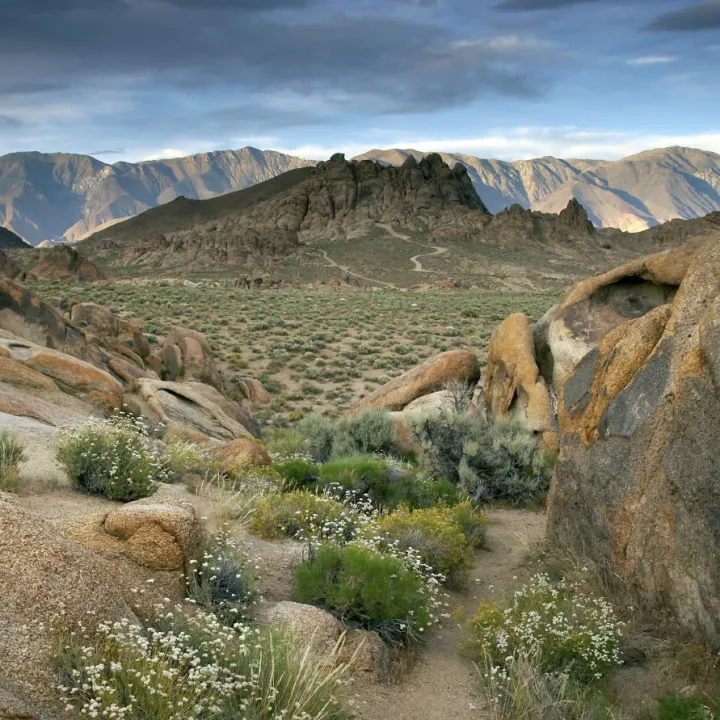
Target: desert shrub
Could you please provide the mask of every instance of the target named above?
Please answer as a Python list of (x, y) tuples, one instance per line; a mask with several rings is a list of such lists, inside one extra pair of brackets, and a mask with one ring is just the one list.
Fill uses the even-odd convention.
[(174, 482), (181, 480), (186, 473), (197, 472), (209, 469), (214, 464), (203, 455), (199, 446), (192, 442), (173, 440), (162, 444), (162, 453), (167, 471), (167, 481)]
[(361, 524), (359, 513), (331, 497), (313, 494), (305, 491), (294, 492), (265, 496), (256, 502), (255, 511), (250, 521), (250, 530), (268, 538), (283, 536), (298, 538), (320, 540), (331, 539), (341, 542), (347, 542), (354, 537)]
[(284, 488), (290, 490), (301, 489), (319, 481), (319, 468), (308, 460), (300, 458), (296, 458), (273, 463), (273, 469), (283, 478), (284, 484)]
[[(366, 530), (380, 537), (382, 545), (393, 545), (401, 550), (414, 548), (423, 562), (444, 577), (446, 584), (450, 587), (461, 587), (467, 582), (469, 570), (473, 567), (473, 552), (475, 547), (464, 534), (458, 521), (458, 517), (462, 516), (464, 526), (471, 526), (470, 515), (475, 515), (477, 526), (487, 525), (486, 518), (471, 508), (468, 502), (455, 508), (441, 506), (437, 507), (412, 511), (405, 507), (400, 507), (397, 511), (379, 518), (376, 523)], [(479, 534), (476, 526), (473, 541), (479, 543)], [(465, 506), (466, 513), (457, 513), (457, 508)]]
[(552, 472), (552, 464), (547, 455), (538, 449), (531, 433), (514, 423), (501, 423), (491, 424), (479, 417), (467, 412), (444, 412), (421, 416), (413, 422), (413, 431), (424, 450), (424, 461), (431, 472), (450, 479), (476, 501), (499, 499), (516, 503), (537, 501), (547, 494)]
[(61, 431), (56, 455), (76, 485), (93, 494), (101, 494), (116, 500), (129, 501), (149, 496), (155, 492), (158, 482), (166, 482), (169, 478), (168, 470), (157, 443), (149, 437), (147, 426), (139, 419), (124, 414), (109, 420), (93, 420)]
[(207, 475), (198, 482), (189, 483), (188, 489), (193, 491), (198, 496), (204, 498), (210, 502), (212, 516), (216, 527), (223, 528), (234, 521), (247, 522), (254, 512), (258, 498), (268, 493), (275, 493), (279, 492), (277, 487), (260, 483), (237, 488), (235, 480), (222, 473), (215, 473)]
[(307, 451), (316, 462), (323, 462), (329, 458), (332, 452), (332, 448), (335, 430), (335, 421), (327, 417), (313, 413), (304, 417), (298, 424), (298, 430), (305, 438), (305, 447)]
[(657, 720), (717, 720), (720, 716), (720, 704), (708, 698), (703, 698), (693, 695), (680, 695), (670, 692), (659, 699), (657, 709)]
[(204, 548), (201, 562), (190, 561), (194, 567), (194, 575), (187, 582), (187, 596), (188, 600), (215, 614), (223, 624), (231, 627), (240, 620), (247, 608), (256, 597), (246, 565), (246, 559), (234, 540), (222, 532), (216, 535), (209, 535), (204, 538)]
[(2, 430), (0, 433), (0, 490), (11, 492), (19, 492), (21, 485), (20, 476), (18, 470), (18, 465), (26, 459), (26, 454), (24, 446), (17, 438), (15, 434), (7, 430)]
[(326, 608), (348, 626), (357, 626), (377, 631), (384, 640), (393, 643), (407, 642), (430, 627), (433, 620), (422, 576), (408, 568), (401, 559), (366, 548), (350, 545), (344, 546), (328, 543), (317, 548), (308, 562), (295, 569), (296, 600)]
[(500, 668), (486, 658), (478, 666), (482, 688), (488, 700), (488, 720), (620, 720), (626, 716), (617, 714), (606, 693), (594, 686), (576, 680), (565, 673), (547, 673), (538, 661), (538, 653), (519, 653), (506, 667)]
[(357, 416), (335, 420), (315, 414), (308, 415), (299, 423), (298, 430), (306, 436), (306, 448), (316, 462), (324, 462), (331, 458), (362, 454), (394, 454), (397, 450), (396, 446), (397, 438), (395, 428), (387, 413), (379, 410), (364, 410)]
[(397, 435), (394, 424), (385, 411), (368, 409), (362, 411), (358, 416), (341, 419), (336, 425), (332, 448), (332, 456), (343, 456), (363, 454), (392, 454), (396, 452)]
[(60, 689), (69, 710), (83, 717), (101, 717), (110, 720), (203, 720), (211, 718), (245, 718), (249, 720), (347, 720), (334, 694), (344, 671), (342, 666), (332, 669), (312, 661), (312, 657), (287, 634), (261, 630), (238, 622), (233, 629), (225, 626), (212, 614), (203, 612), (185, 614), (180, 607), (173, 609), (160, 606), (155, 618), (144, 627), (127, 622), (101, 623), (95, 628), (81, 622), (73, 626), (58, 626), (54, 648), (54, 662), (60, 677)]
[(534, 657), (536, 666), (546, 673), (563, 673), (575, 680), (587, 682), (602, 678), (619, 664), (622, 627), (609, 603), (601, 598), (585, 595), (576, 587), (565, 582), (552, 583), (545, 574), (537, 574), (530, 583), (514, 593), (504, 608), (496, 605), (483, 604), (469, 626), (470, 636), (466, 648), (479, 659), (484, 659), (499, 671), (506, 669), (518, 656)]

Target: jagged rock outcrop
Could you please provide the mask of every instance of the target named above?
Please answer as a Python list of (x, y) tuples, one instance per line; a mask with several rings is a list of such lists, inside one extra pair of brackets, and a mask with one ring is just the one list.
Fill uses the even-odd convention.
[(427, 229), (449, 224), (471, 228), (481, 226), (489, 217), (462, 164), (451, 169), (438, 155), (431, 155), (419, 162), (410, 159), (402, 168), (388, 167), (369, 161), (349, 162), (340, 154), (314, 167), (291, 171), (282, 176), (240, 192), (201, 202), (178, 199), (126, 222), (115, 225), (83, 241), (82, 248), (92, 256), (105, 256), (112, 265), (178, 266), (220, 264), (255, 269), (272, 260), (298, 250), (303, 243), (344, 238), (374, 228), (375, 222), (392, 223), (400, 226)]
[(720, 246), (712, 241), (691, 253), (652, 258), (638, 266), (635, 276), (646, 282), (682, 281), (675, 297), (641, 315), (611, 329), (580, 362), (565, 382), (560, 399), (562, 432), (561, 451), (550, 492), (548, 508), (548, 533), (550, 540), (611, 570), (635, 601), (655, 611), (666, 612), (694, 639), (720, 648), (720, 484), (720, 455), (717, 450), (716, 428), (720, 422)]
[(535, 353), (540, 370), (546, 381), (553, 384), (558, 392), (578, 361), (594, 348), (607, 333), (627, 321), (640, 317), (657, 307), (671, 302), (698, 250), (699, 243), (689, 243), (679, 248), (638, 259), (604, 274), (579, 283), (560, 304), (550, 309), (534, 328)]
[(42, 280), (46, 281), (65, 280), (70, 280), (81, 283), (92, 282), (103, 279), (103, 275), (99, 267), (89, 259), (80, 255), (76, 249), (66, 245), (59, 245), (50, 249), (41, 251), (39, 262), (26, 272), (26, 277), (30, 280)]
[(451, 350), (431, 358), (379, 388), (353, 406), (351, 413), (356, 414), (365, 409), (383, 409), (395, 411), (402, 410), (413, 401), (420, 397), (442, 390), (446, 384), (456, 381), (475, 385), (480, 377), (480, 368), (477, 357), (473, 352), (462, 350)]
[(484, 380), (484, 394), (488, 417), (494, 421), (514, 420), (519, 422), (530, 431), (540, 436), (548, 448), (557, 449), (558, 441), (555, 429), (550, 393), (536, 363), (532, 332), (528, 318), (521, 312), (508, 317), (493, 331), (488, 349), (488, 357)]

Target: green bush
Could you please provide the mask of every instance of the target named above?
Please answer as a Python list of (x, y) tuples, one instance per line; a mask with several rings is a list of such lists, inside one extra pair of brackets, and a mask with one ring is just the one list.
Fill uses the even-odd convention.
[(315, 414), (308, 415), (298, 425), (298, 430), (306, 436), (306, 448), (316, 462), (324, 462), (331, 458), (362, 454), (382, 454), (391, 455), (397, 453), (397, 438), (394, 425), (386, 412), (377, 410), (364, 410), (358, 416), (336, 420)]
[(516, 658), (533, 656), (536, 666), (546, 673), (562, 673), (576, 681), (589, 682), (602, 678), (620, 664), (620, 649), (622, 637), (622, 627), (609, 603), (601, 598), (585, 595), (575, 587), (564, 582), (552, 583), (546, 575), (539, 574), (528, 584), (511, 596), (506, 607), (485, 603), (480, 606), (478, 613), (469, 625), (470, 639), (465, 646), (478, 661), (483, 660), (498, 668), (507, 668)]
[(547, 494), (552, 473), (552, 459), (544, 452), (538, 449), (533, 435), (516, 423), (501, 423), (491, 424), (479, 417), (467, 412), (445, 412), (422, 416), (413, 422), (413, 431), (424, 450), (424, 462), (432, 473), (450, 479), (476, 501), (500, 499), (515, 503), (536, 502)]
[(187, 596), (190, 601), (213, 613), (225, 626), (232, 627), (239, 621), (250, 604), (254, 600), (255, 594), (246, 565), (245, 557), (232, 539), (223, 534), (212, 536), (207, 536), (204, 540), (204, 549), (202, 561), (198, 563), (191, 561), (194, 566), (194, 574), (187, 584)]
[[(402, 506), (396, 511), (379, 519), (368, 531), (383, 538), (381, 546), (392, 545), (403, 551), (413, 547), (420, 559), (436, 573), (441, 574), (449, 587), (462, 587), (467, 583), (468, 575), (474, 563), (474, 550), (484, 544), (484, 538), (479, 529), (487, 527), (487, 519), (467, 503), (453, 507), (437, 507), (412, 511)], [(468, 528), (472, 533), (469, 540), (462, 528)]]
[(96, 629), (86, 622), (58, 627), (54, 645), (54, 663), (60, 679), (60, 690), (68, 709), (79, 717), (121, 718), (125, 720), (165, 720), (225, 718), (243, 718), (247, 720), (271, 720), (281, 717), (285, 720), (349, 720), (334, 696), (344, 668), (330, 669), (316, 662), (303, 646), (286, 633), (262, 630), (240, 623), (231, 628), (224, 626), (213, 614), (202, 612), (186, 613), (178, 608), (164, 608), (144, 627), (131, 623), (102, 622)]
[(257, 500), (249, 527), (251, 531), (267, 538), (286, 536), (295, 538), (334, 539), (340, 542), (347, 542), (353, 538), (360, 524), (359, 514), (331, 497), (317, 495), (304, 491), (296, 491), (287, 493), (267, 495)]
[(26, 454), (24, 446), (17, 438), (15, 434), (7, 430), (2, 430), (0, 433), (0, 489), (9, 492), (19, 492), (21, 487), (21, 482), (18, 470), (18, 465), (22, 462), (26, 460)]
[(423, 579), (419, 574), (408, 569), (400, 559), (351, 545), (342, 547), (334, 544), (326, 544), (319, 547), (307, 563), (299, 566), (295, 573), (296, 597), (299, 602), (308, 603), (325, 608), (340, 618), (344, 624), (377, 631), (384, 640), (393, 643), (400, 643), (416, 637), (430, 627), (432, 619)]
[(308, 461), (303, 459), (290, 459), (273, 463), (272, 468), (283, 478), (284, 484), (284, 488), (290, 490), (301, 489), (315, 483), (319, 480), (319, 468), (315, 465)]
[(689, 695), (667, 694), (658, 700), (657, 715), (657, 720), (717, 720), (720, 716), (720, 704), (708, 699), (704, 700), (696, 696)]
[(157, 443), (149, 437), (147, 427), (141, 420), (125, 415), (109, 420), (93, 420), (60, 432), (56, 456), (76, 484), (92, 494), (101, 494), (115, 500), (129, 501), (149, 496), (156, 491), (158, 482), (166, 482), (169, 478), (169, 473)]
[(210, 469), (214, 464), (203, 455), (199, 446), (195, 443), (173, 440), (162, 444), (162, 453), (167, 473), (166, 481), (173, 482), (181, 480), (185, 474)]

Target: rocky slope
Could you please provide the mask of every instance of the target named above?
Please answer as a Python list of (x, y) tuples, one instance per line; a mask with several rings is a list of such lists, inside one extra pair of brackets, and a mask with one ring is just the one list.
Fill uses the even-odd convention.
[[(564, 160), (548, 157), (511, 163), (459, 154), (441, 154), (448, 163), (460, 162), (466, 165), (477, 191), (492, 212), (498, 212), (514, 203), (543, 212), (558, 213), (574, 197), (587, 209), (590, 218), (597, 227), (613, 227), (631, 232), (637, 232), (675, 218), (692, 219), (720, 209), (720, 154), (678, 146), (648, 151), (613, 162), (574, 159)], [(397, 166), (409, 155), (419, 158), (425, 155), (417, 150), (373, 150), (361, 156)]]
[(386, 167), (370, 161), (349, 162), (340, 154), (314, 168), (298, 169), (248, 189), (206, 201), (191, 201), (183, 198), (97, 233), (81, 243), (82, 252), (106, 258), (112, 266), (140, 265), (156, 267), (252, 267), (268, 258), (284, 256), (311, 242), (341, 240), (364, 234), (375, 228), (375, 223), (391, 223), (421, 231), (449, 227), (470, 230), (488, 222), (490, 217), (461, 164), (451, 169), (435, 154), (418, 162), (411, 158), (400, 168)]
[(0, 227), (0, 250), (7, 249), (26, 248), (27, 244), (17, 235), (11, 231), (3, 227)]
[(88, 156), (70, 154), (14, 153), (0, 157), (0, 222), (35, 246), (52, 239), (77, 240), (96, 229), (132, 216), (181, 196), (204, 199), (256, 184), (292, 169), (314, 164), (309, 161), (275, 152), (246, 147), (242, 149), (199, 154), (182, 158), (132, 163), (121, 162), (109, 165)]

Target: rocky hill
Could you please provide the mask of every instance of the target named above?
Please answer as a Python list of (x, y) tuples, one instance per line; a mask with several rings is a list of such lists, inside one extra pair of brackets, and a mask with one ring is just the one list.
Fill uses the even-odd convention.
[(0, 249), (5, 249), (26, 248), (27, 244), (17, 235), (11, 231), (5, 228), (0, 226)]
[(256, 184), (292, 169), (314, 164), (309, 161), (275, 152), (246, 147), (242, 149), (199, 154), (181, 158), (134, 163), (121, 162), (109, 165), (88, 156), (70, 154), (14, 153), (0, 157), (0, 222), (35, 246), (49, 240), (78, 240), (94, 230), (132, 216), (181, 196), (204, 199)]
[(206, 201), (194, 201), (182, 198), (97, 233), (81, 243), (82, 251), (93, 256), (102, 256), (112, 265), (141, 265), (159, 267), (253, 266), (254, 262), (268, 256), (285, 255), (311, 242), (340, 240), (360, 236), (375, 228), (376, 223), (396, 224), (404, 228), (427, 231), (444, 227), (473, 229), (489, 221), (490, 215), (475, 191), (464, 166), (458, 164), (452, 169), (436, 155), (431, 155), (418, 162), (411, 158), (399, 168), (383, 166), (370, 161), (349, 162), (339, 154), (313, 168), (297, 169), (248, 189)]
[[(720, 209), (720, 155), (702, 150), (677, 147), (649, 151), (612, 162), (592, 160), (561, 160), (550, 157), (513, 162), (486, 160), (463, 154), (442, 154), (443, 159), (450, 163), (460, 162), (466, 165), (474, 185), (492, 213), (496, 213), (515, 203), (523, 207), (550, 213), (560, 212), (573, 197), (586, 208), (593, 223), (599, 227), (612, 227), (631, 232), (637, 232), (676, 218), (692, 219)], [(409, 149), (373, 150), (359, 157), (396, 165), (411, 155), (419, 159), (424, 153)]]

